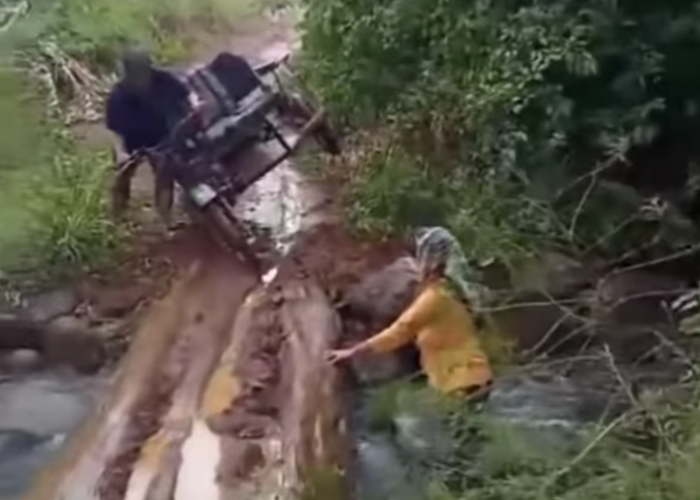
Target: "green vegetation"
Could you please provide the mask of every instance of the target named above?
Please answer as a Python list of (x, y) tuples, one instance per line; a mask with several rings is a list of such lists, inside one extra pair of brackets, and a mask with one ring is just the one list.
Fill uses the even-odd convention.
[[(355, 229), (397, 234), (421, 224), (445, 224), (457, 233), (470, 259), (508, 265), (542, 249), (554, 247), (579, 256), (603, 256), (610, 262), (662, 260), (680, 249), (697, 248), (697, 227), (690, 219), (697, 216), (697, 132), (700, 128), (700, 68), (694, 61), (700, 47), (700, 9), (695, 1), (525, 0), (302, 0), (307, 12), (302, 24), (304, 51), (300, 64), (307, 80), (341, 121), (355, 129), (344, 164), (327, 166), (326, 173), (346, 181), (349, 220)], [(696, 397), (682, 407), (647, 408), (634, 401), (634, 410), (613, 423), (591, 429), (591, 435), (555, 456), (538, 456), (533, 446), (520, 446), (503, 428), (495, 429), (452, 409), (454, 439), (471, 452), (449, 464), (427, 464), (436, 486), (432, 499), (622, 499), (697, 498), (698, 440), (698, 402)], [(369, 408), (371, 425), (382, 430), (394, 408), (392, 385)], [(480, 438), (478, 452), (459, 436), (474, 438), (473, 423)]]
[(427, 1), (303, 0), (308, 12), (303, 22), (305, 76), (333, 110), (351, 124), (372, 128), (371, 139), (360, 137), (351, 162), (351, 213), (358, 228), (385, 231), (436, 220), (450, 225), (468, 244), (475, 257), (497, 257), (507, 262), (542, 246), (562, 245), (573, 251), (591, 251), (618, 256), (634, 248), (657, 254), (685, 245), (697, 235), (693, 227), (673, 209), (632, 191), (630, 196), (619, 196), (620, 186), (603, 177), (614, 172), (639, 186), (663, 191), (679, 204), (688, 193), (688, 176), (693, 174), (694, 131), (698, 129), (700, 72), (693, 61), (700, 35), (696, 28), (700, 13), (695, 2), (570, 1), (451, 0)]
[(186, 57), (202, 32), (213, 33), (259, 11), (260, 3), (247, 0), (158, 0), (146, 2), (134, 0), (33, 0), (30, 5), (18, 0), (0, 3), (2, 9), (28, 5), (27, 12), (9, 23), (10, 15), (2, 17), (5, 28), (0, 34), (0, 52), (3, 62), (0, 72), (0, 109), (7, 119), (0, 138), (0, 227), (0, 269), (7, 271), (18, 267), (70, 272), (101, 265), (112, 255), (125, 235), (114, 226), (108, 216), (106, 186), (110, 161), (104, 153), (92, 151), (70, 138), (64, 123), (85, 116), (99, 117), (101, 100), (108, 85), (107, 77), (114, 72), (117, 54), (128, 44), (151, 46), (160, 62), (169, 63)]

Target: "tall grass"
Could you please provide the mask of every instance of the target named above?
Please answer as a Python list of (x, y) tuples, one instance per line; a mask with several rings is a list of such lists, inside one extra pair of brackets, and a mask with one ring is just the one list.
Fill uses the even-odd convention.
[(30, 183), (32, 203), (29, 208), (32, 219), (32, 239), (30, 249), (32, 254), (41, 256), (42, 263), (56, 269), (68, 267), (72, 269), (103, 264), (112, 256), (125, 232), (110, 220), (106, 195), (111, 165), (107, 154), (75, 154), (69, 151), (57, 155), (46, 171), (40, 173)]
[(27, 247), (31, 239), (31, 217), (27, 202), (31, 196), (28, 187), (30, 176), (42, 171), (48, 160), (50, 148), (46, 139), (47, 130), (41, 119), (43, 109), (32, 90), (27, 91), (27, 80), (19, 73), (5, 68), (0, 73), (0, 112), (7, 120), (0, 137), (0, 269), (5, 269), (10, 264), (16, 263), (27, 254)]

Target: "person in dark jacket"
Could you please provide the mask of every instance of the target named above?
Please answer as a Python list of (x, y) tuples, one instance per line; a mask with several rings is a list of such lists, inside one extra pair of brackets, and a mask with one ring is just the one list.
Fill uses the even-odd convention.
[[(105, 119), (107, 127), (114, 134), (113, 153), (115, 164), (118, 169), (136, 151), (156, 146), (168, 137), (170, 130), (198, 104), (196, 99), (182, 82), (169, 72), (153, 66), (149, 53), (142, 49), (133, 49), (125, 53), (122, 58), (122, 76), (112, 89), (106, 103)], [(164, 223), (170, 227), (170, 217), (173, 199), (173, 181), (165, 172), (163, 166), (157, 158), (151, 158), (151, 164), (155, 180), (155, 201), (157, 210)], [(113, 206), (116, 216), (121, 215), (129, 204), (131, 181), (138, 166), (138, 161), (127, 167), (119, 170), (115, 176), (113, 188)]]

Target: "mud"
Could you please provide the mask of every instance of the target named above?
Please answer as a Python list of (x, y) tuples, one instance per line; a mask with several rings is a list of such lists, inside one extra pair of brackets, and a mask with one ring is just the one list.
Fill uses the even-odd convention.
[[(288, 165), (283, 165), (255, 185), (242, 199), (239, 208), (252, 221), (266, 225), (277, 245), (275, 257), (283, 259), (262, 285), (252, 271), (232, 254), (221, 249), (195, 228), (188, 228), (161, 244), (159, 231), (147, 231), (148, 239), (140, 244), (158, 258), (150, 262), (162, 277), (175, 273), (174, 286), (144, 314), (109, 400), (70, 443), (63, 460), (47, 471), (26, 498), (41, 500), (201, 500), (246, 499), (259, 492), (278, 499), (297, 498), (312, 490), (317, 498), (341, 498), (346, 489), (342, 474), (349, 452), (340, 400), (342, 382), (337, 371), (326, 364), (326, 352), (340, 340), (340, 326), (333, 306), (350, 286), (367, 273), (387, 265), (405, 250), (402, 244), (390, 241), (376, 245), (349, 236), (338, 224), (326, 218), (329, 196), (303, 187), (303, 179)], [(118, 311), (142, 302), (141, 290), (130, 289), (128, 281), (123, 286), (125, 297), (108, 297), (97, 280), (88, 290), (94, 310)], [(287, 46), (288, 35), (270, 30), (265, 36), (251, 35), (250, 45), (231, 47), (239, 53), (257, 52), (261, 59)]]
[(308, 487), (312, 471), (323, 467), (338, 474), (337, 495), (347, 490), (342, 482), (340, 473), (348, 462), (348, 446), (340, 401), (340, 381), (335, 370), (325, 364), (325, 353), (338, 339), (340, 332), (338, 320), (330, 303), (321, 289), (312, 279), (283, 281), (278, 280), (250, 296), (237, 328), (244, 336), (233, 339), (229, 353), (233, 353), (233, 372), (228, 376), (240, 382), (239, 389), (233, 396), (229, 405), (219, 412), (206, 412), (210, 429), (221, 437), (221, 457), (218, 466), (218, 481), (222, 496), (212, 498), (246, 498), (254, 492), (275, 494), (277, 498), (296, 498)]
[(73, 460), (70, 454), (53, 475), (50, 470), (29, 498), (101, 499), (123, 498), (136, 460), (143, 451), (144, 442), (160, 428), (169, 408), (197, 404), (192, 399), (198, 382), (205, 378), (227, 333), (238, 306), (257, 280), (242, 264), (201, 236), (196, 230), (192, 230), (170, 245), (171, 257), (178, 266), (182, 277), (171, 292), (144, 318), (120, 373), (112, 398), (76, 439)]
[(407, 243), (395, 240), (375, 241), (352, 236), (341, 225), (324, 223), (313, 228), (299, 236), (287, 259), (279, 266), (277, 277), (282, 281), (294, 278), (304, 278), (313, 276), (332, 300), (340, 301), (351, 285), (357, 283), (365, 276), (386, 266), (408, 251), (410, 247)]
[(339, 494), (347, 491), (342, 474), (350, 452), (345, 431), (344, 412), (339, 398), (343, 393), (337, 371), (326, 364), (326, 352), (338, 343), (341, 329), (328, 289), (339, 295), (368, 272), (384, 266), (405, 250), (396, 241), (375, 245), (353, 238), (336, 226), (322, 225), (301, 235), (279, 267), (276, 278), (255, 288), (258, 281), (248, 268), (193, 228), (176, 235), (162, 251), (180, 273), (173, 290), (152, 307), (141, 323), (110, 400), (74, 440), (63, 462), (47, 473), (27, 499), (126, 500), (187, 500), (195, 494), (202, 499), (247, 498), (254, 493), (268, 492), (282, 498), (294, 498), (319, 481)]

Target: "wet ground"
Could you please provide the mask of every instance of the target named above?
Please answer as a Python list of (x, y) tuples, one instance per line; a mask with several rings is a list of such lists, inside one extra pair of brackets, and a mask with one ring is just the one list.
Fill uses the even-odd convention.
[[(154, 488), (167, 488), (168, 474), (183, 478), (178, 484), (169, 486), (176, 498), (186, 498), (193, 487), (202, 495), (212, 488), (216, 466), (221, 456), (221, 438), (214, 434), (204, 420), (207, 414), (227, 408), (236, 396), (238, 383), (232, 374), (231, 359), (218, 357), (222, 352), (232, 354), (233, 335), (242, 328), (234, 325), (239, 306), (259, 279), (243, 264), (193, 227), (177, 234), (169, 241), (159, 246), (160, 255), (173, 264), (179, 277), (170, 292), (149, 311), (141, 321), (128, 357), (122, 365), (115, 386), (99, 411), (63, 451), (63, 459), (45, 472), (30, 494), (30, 498), (69, 498), (140, 499)], [(267, 260), (266, 284), (278, 274), (274, 262), (290, 252), (296, 236), (328, 221), (327, 196), (302, 177), (289, 163), (284, 163), (259, 181), (244, 194), (237, 207), (240, 217), (261, 229), (275, 248), (274, 257)], [(20, 492), (41, 463), (55, 456), (44, 454), (36, 458), (32, 469), (17, 462), (6, 472), (22, 476), (14, 492)], [(136, 198), (147, 199), (150, 189), (150, 173), (145, 168), (136, 186)], [(313, 362), (322, 361), (328, 340), (317, 337)], [(93, 401), (80, 413), (73, 413), (69, 432), (83, 421)], [(55, 387), (54, 399), (74, 397)], [(55, 452), (63, 447), (56, 437), (51, 449)], [(30, 457), (32, 452), (28, 443), (18, 443)], [(18, 387), (25, 387), (26, 380), (17, 379), (13, 383)], [(263, 335), (267, 315), (263, 310), (261, 318)], [(174, 456), (182, 450), (182, 465)], [(302, 286), (302, 295), (315, 287)], [(287, 366), (287, 374), (292, 380), (295, 376)], [(150, 206), (144, 205), (144, 213), (150, 214)], [(286, 275), (297, 274), (287, 270)]]
[[(331, 305), (313, 279), (303, 279), (303, 268), (295, 257), (294, 235), (304, 232), (302, 240), (323, 251), (302, 253), (317, 256), (317, 267), (334, 267), (350, 247), (347, 240), (336, 242), (343, 247), (317, 246), (310, 237), (327, 234), (332, 244), (334, 228), (321, 226), (325, 218), (314, 217), (320, 198), (288, 164), (261, 180), (240, 202), (241, 214), (267, 229), (281, 254), (290, 254), (275, 276), (260, 285), (255, 295), (248, 295), (258, 281), (248, 268), (193, 228), (178, 234), (163, 250), (182, 274), (171, 292), (144, 318), (107, 405), (74, 441), (77, 452), (71, 453), (42, 479), (30, 498), (87, 498), (140, 500), (162, 489), (177, 498), (186, 498), (192, 490), (217, 500), (223, 487), (228, 492), (253, 485), (285, 491), (285, 481), (300, 484), (295, 462), (280, 463), (280, 453), (299, 454), (299, 464), (331, 453), (328, 435), (338, 436), (339, 413), (328, 416), (340, 391), (332, 389), (333, 376), (318, 377), (319, 372), (332, 370), (325, 364), (325, 353), (339, 336)], [(266, 464), (264, 477), (243, 485), (229, 480), (239, 478)], [(355, 246), (346, 272), (359, 271), (362, 256)], [(217, 471), (223, 467), (231, 471), (223, 482)], [(330, 402), (318, 404), (322, 393)], [(307, 449), (318, 449), (310, 455)]]

